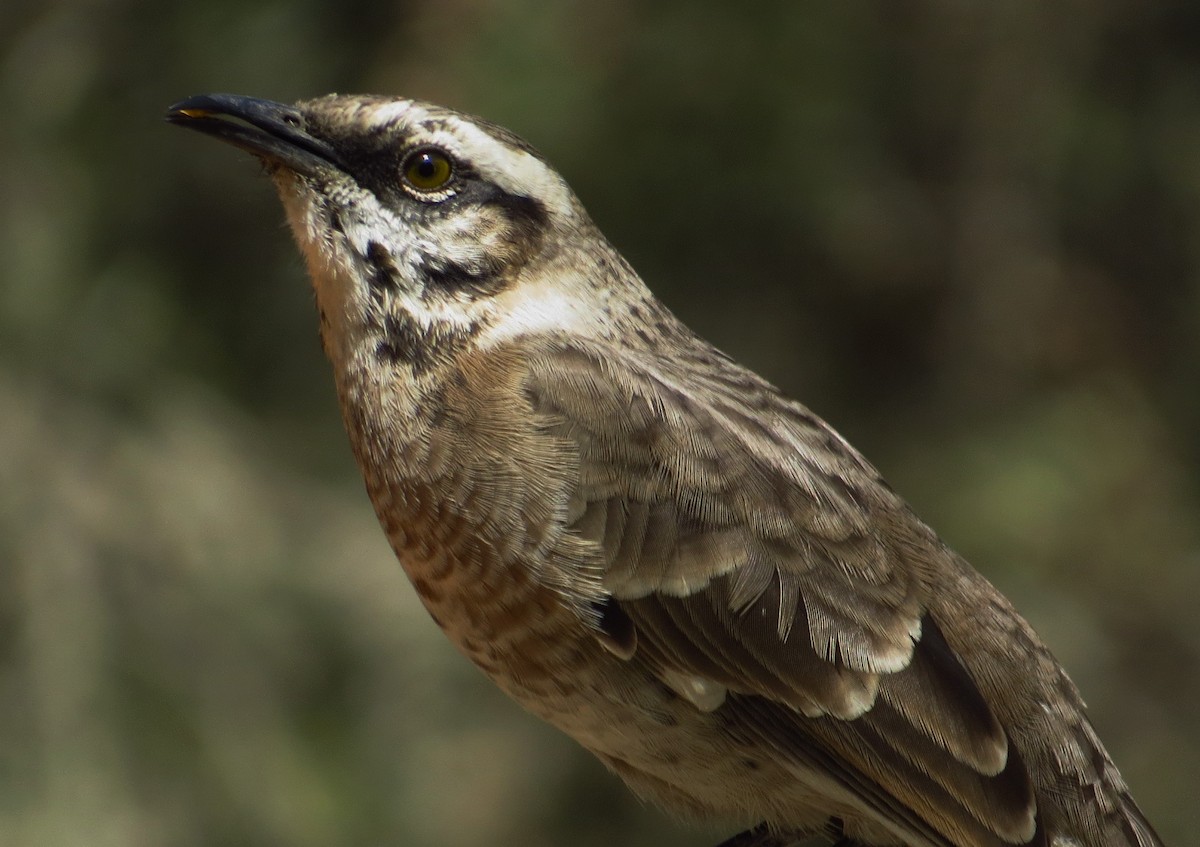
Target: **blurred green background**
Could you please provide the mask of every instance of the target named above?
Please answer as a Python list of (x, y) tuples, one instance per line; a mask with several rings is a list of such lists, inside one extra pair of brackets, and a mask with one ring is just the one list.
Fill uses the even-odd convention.
[(948, 3), (506, 2), (479, 0), (157, 3), (146, 0), (6, 1), (0, 8), (0, 846), (316, 846), (705, 845), (718, 839), (644, 808), (588, 757), (506, 701), (452, 649), (419, 607), (375, 524), (341, 429), (304, 274), (271, 188), (249, 156), (162, 123), (165, 106), (193, 92), (228, 91), (291, 100), (336, 90), (405, 93), (480, 114), (524, 134), (564, 172), (602, 227), (670, 306), (697, 330), (807, 403), (862, 449), (942, 535), (1011, 595), (1069, 668), (1135, 794), (1168, 843), (1194, 843), (1200, 825), (1200, 167), (1200, 6), (1127, 0), (984, 4)]

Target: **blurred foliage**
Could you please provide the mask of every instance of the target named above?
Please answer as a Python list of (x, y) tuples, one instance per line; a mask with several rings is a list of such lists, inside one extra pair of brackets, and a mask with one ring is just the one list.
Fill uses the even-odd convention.
[(1122, 771), (1168, 843), (1189, 844), (1200, 827), (1200, 622), (1200, 391), (1200, 6), (1151, 2), (750, 4), (446, 0), (154, 3), (143, 0), (9, 2), (0, 7), (0, 690), (0, 845), (323, 845), (694, 845), (717, 839), (642, 808), (586, 755), (509, 704), (454, 652), (419, 608), (376, 527), (343, 438), (302, 272), (272, 192), (248, 157), (161, 124), (164, 107), (187, 94), (224, 90), (290, 100), (338, 89), (403, 93), (482, 114), (529, 137), (564, 171), (602, 227), (685, 321), (825, 415), (874, 460), (928, 521), (1012, 596), (1074, 674)]

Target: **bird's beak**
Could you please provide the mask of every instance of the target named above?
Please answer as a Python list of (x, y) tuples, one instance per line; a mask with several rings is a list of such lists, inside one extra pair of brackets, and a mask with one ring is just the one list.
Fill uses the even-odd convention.
[(195, 95), (171, 106), (164, 117), (168, 122), (197, 130), (217, 137), (254, 154), (269, 164), (277, 164), (300, 173), (313, 174), (340, 165), (336, 150), (327, 142), (307, 132), (305, 116), (294, 107), (268, 100), (229, 94)]

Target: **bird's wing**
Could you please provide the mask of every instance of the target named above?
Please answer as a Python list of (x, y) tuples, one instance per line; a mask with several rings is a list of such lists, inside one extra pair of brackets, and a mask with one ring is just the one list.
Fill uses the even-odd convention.
[(602, 353), (577, 342), (546, 347), (533, 358), (525, 391), (543, 429), (557, 439), (575, 474), (567, 520), (579, 537), (592, 543), (601, 560), (607, 603), (598, 618), (617, 651), (646, 660), (674, 688), (704, 708), (722, 708), (738, 731), (801, 757), (819, 749), (844, 782), (884, 815), (917, 815), (936, 832), (929, 844), (993, 845), (1034, 843), (1037, 814), (1028, 775), (999, 721), (927, 612), (932, 586), (949, 552), (888, 488), (869, 464), (821, 420), (709, 348), (696, 348), (675, 378), (650, 355)]

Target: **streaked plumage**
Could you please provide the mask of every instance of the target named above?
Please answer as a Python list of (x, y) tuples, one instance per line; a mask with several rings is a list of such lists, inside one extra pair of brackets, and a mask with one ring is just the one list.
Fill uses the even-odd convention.
[(594, 752), (639, 793), (677, 812), (766, 821), (758, 840), (823, 832), (874, 847), (1153, 847), (1160, 844), (1097, 738), (1075, 687), (1029, 626), (988, 582), (942, 544), (856, 451), (819, 418), (691, 333), (661, 305), (595, 228), (565, 183), (530, 147), (502, 128), (429, 104), (380, 97), (329, 97), (288, 107), (247, 98), (213, 95), (173, 106), (169, 119), (227, 139), (260, 155), (275, 179), (312, 279), (347, 429), (381, 523), (423, 602), (451, 639), (510, 695)]

